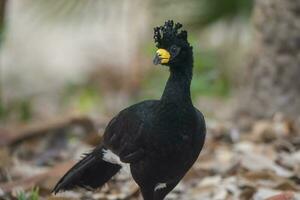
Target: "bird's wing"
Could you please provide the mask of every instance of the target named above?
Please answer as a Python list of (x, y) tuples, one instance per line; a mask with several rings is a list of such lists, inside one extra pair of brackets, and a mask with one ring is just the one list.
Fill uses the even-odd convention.
[(104, 143), (105, 147), (109, 149), (119, 156), (121, 161), (127, 163), (131, 163), (136, 162), (144, 156), (143, 141), (145, 134), (145, 125), (150, 112), (151, 112), (151, 108), (152, 102), (147, 102), (124, 110), (119, 113), (115, 118), (113, 118), (106, 128), (104, 135)]

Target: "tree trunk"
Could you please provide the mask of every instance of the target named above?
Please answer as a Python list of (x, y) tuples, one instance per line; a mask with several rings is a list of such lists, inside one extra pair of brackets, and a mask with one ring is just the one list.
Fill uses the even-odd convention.
[(277, 113), (281, 113), (299, 122), (300, 116), (300, 1), (294, 0), (256, 0), (255, 5), (253, 19), (255, 30), (255, 42), (253, 54), (248, 65), (246, 66), (245, 75), (242, 86), (240, 104), (242, 113), (246, 114), (251, 117), (260, 118), (270, 117)]

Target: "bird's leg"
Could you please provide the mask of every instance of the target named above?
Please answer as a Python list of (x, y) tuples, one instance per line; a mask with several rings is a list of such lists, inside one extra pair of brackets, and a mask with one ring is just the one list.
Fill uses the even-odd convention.
[(144, 200), (154, 200), (154, 186), (152, 187), (141, 187), (141, 192)]
[(166, 187), (165, 188), (157, 189), (154, 193), (154, 200), (163, 200), (172, 189), (177, 185), (179, 181), (172, 183), (168, 183)]

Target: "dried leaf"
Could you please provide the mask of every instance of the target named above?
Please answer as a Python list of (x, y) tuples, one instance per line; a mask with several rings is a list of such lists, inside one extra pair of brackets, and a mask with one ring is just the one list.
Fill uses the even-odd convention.
[(294, 198), (294, 194), (291, 192), (286, 192), (279, 194), (268, 198), (265, 200), (293, 200)]

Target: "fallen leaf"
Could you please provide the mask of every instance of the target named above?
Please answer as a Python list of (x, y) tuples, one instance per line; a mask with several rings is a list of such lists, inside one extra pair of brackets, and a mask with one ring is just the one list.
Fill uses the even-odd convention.
[(291, 192), (283, 192), (285, 193), (278, 194), (274, 196), (268, 198), (265, 200), (293, 200), (294, 198), (294, 194)]

